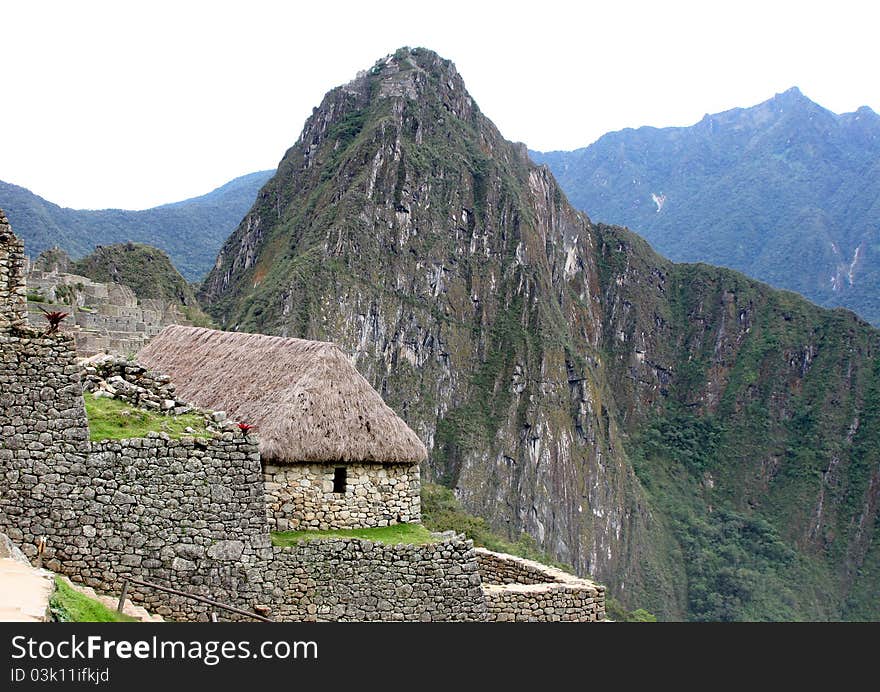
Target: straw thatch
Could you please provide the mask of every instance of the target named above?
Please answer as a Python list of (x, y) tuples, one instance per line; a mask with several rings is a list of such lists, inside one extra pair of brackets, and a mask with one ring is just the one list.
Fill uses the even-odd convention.
[(168, 326), (138, 354), (138, 360), (145, 366), (171, 376), (176, 385), (178, 397), (202, 408), (226, 411), (231, 418), (255, 425), (259, 437), (261, 454), (266, 459), (284, 462), (354, 462), (413, 463), (427, 459), (426, 448), (413, 431), (387, 405), (341, 350), (331, 343), (244, 333), (235, 333), (192, 327)]

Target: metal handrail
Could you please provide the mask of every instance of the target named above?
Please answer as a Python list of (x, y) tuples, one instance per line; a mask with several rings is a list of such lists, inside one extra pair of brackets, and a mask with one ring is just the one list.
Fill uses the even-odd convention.
[(123, 579), (122, 589), (117, 607), (117, 611), (121, 613), (123, 609), (129, 582), (139, 585), (144, 586), (198, 601), (264, 622), (273, 622), (272, 620), (259, 614), (234, 607), (209, 598), (188, 593), (172, 588), (136, 579), (132, 577), (128, 577)]

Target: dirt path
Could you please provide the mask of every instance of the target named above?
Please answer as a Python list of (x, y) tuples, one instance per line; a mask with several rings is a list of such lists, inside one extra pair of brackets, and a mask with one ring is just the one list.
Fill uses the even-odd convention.
[(43, 569), (36, 569), (22, 562), (8, 557), (0, 558), (0, 622), (45, 622), (48, 618), (49, 601), (55, 589), (53, 573)]

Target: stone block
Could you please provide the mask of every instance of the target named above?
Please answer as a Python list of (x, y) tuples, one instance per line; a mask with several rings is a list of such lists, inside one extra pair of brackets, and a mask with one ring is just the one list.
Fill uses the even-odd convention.
[(214, 559), (227, 561), (232, 560), (238, 560), (241, 556), (244, 550), (244, 543), (239, 540), (222, 540), (210, 546), (207, 551), (207, 556)]

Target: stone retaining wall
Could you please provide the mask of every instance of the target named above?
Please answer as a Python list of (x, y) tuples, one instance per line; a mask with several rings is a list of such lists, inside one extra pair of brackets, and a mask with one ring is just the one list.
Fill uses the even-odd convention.
[(565, 574), (546, 565), (511, 555), (493, 552), (485, 549), (478, 549), (476, 553), (479, 568), (484, 584), (502, 585), (509, 584), (527, 584), (556, 583), (562, 581), (555, 573)]
[(266, 579), (272, 582), (273, 614), (283, 620), (338, 621), (484, 621), (487, 611), (472, 543), (459, 537), (425, 545), (387, 545), (357, 539), (304, 541), (291, 548), (276, 548)]
[[(358, 540), (306, 542), (290, 548), (271, 547), (259, 451), (256, 442), (228, 432), (216, 440), (172, 439), (154, 432), (148, 438), (90, 443), (79, 374), (70, 336), (34, 338), (0, 335), (0, 528), (32, 558), (36, 556), (36, 539), (47, 538), (44, 565), (99, 590), (118, 593), (124, 577), (131, 576), (219, 600), (245, 609), (266, 606), (274, 618), (288, 620), (483, 620), (486, 612), (473, 546), (460, 538), (445, 539), (429, 546), (386, 546)], [(170, 619), (207, 620), (209, 606), (144, 587), (131, 587), (131, 599)]]
[[(436, 544), (388, 546), (355, 539), (307, 541), (290, 548), (271, 547), (260, 456), (255, 441), (228, 433), (213, 440), (172, 440), (159, 433), (142, 439), (89, 443), (79, 375), (70, 337), (29, 338), (0, 335), (0, 432), (0, 527), (33, 558), (36, 538), (46, 536), (45, 566), (97, 589), (117, 593), (128, 575), (250, 609), (265, 605), (272, 617), (282, 620), (597, 620), (604, 619), (604, 587), (522, 559), (476, 550), (460, 537), (439, 538)], [(207, 620), (210, 607), (143, 587), (131, 587), (131, 599), (170, 619)], [(536, 580), (543, 569), (544, 583), (481, 586), (481, 568), (487, 581)], [(411, 467), (396, 479), (408, 492), (417, 493), (417, 477), (410, 479)]]
[[(139, 300), (128, 286), (95, 282), (85, 277), (46, 267), (50, 270), (32, 268), (26, 279), (32, 294), (40, 297), (28, 304), (30, 312), (28, 318), (33, 326), (40, 328), (45, 324), (40, 307), (49, 310), (60, 310), (70, 314), (62, 324), (62, 330), (74, 336), (78, 354), (82, 357), (104, 352), (122, 355), (136, 353), (165, 326), (172, 324), (191, 324), (176, 303), (154, 299)], [(35, 265), (43, 266), (38, 259)]]
[[(269, 526), (274, 530), (294, 530), (344, 528), (362, 528), (421, 522), (420, 505), (420, 478), (418, 465), (384, 464), (296, 464), (276, 465), (267, 463), (263, 466)], [(343, 493), (334, 492), (334, 472), (337, 467), (346, 468), (346, 487)]]
[[(586, 622), (605, 620), (605, 587), (555, 568), (514, 556), (477, 548), (475, 551), (483, 584), (482, 588), (486, 599), (488, 621), (563, 621)], [(526, 580), (516, 584), (515, 579)]]

